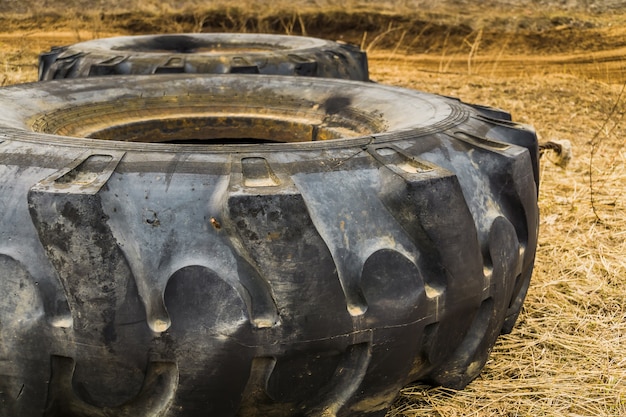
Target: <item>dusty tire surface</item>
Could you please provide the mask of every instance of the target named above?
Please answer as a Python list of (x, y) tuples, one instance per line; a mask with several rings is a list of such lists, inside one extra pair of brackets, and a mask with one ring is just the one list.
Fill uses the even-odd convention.
[(294, 75), (348, 79), (365, 81), (369, 79), (366, 53), (355, 46), (316, 38), (284, 35), (215, 33), (211, 34), (182, 34), (127, 36), (92, 40), (67, 46), (53, 48), (39, 56), (39, 80), (127, 74), (215, 73), (249, 73), (283, 75)]
[(461, 389), (479, 374), (499, 333), (510, 330), (522, 304), (531, 273), (537, 241), (537, 139), (531, 128), (513, 123), (505, 112), (411, 90), (343, 80), (256, 75), (90, 77), (8, 87), (0, 90), (0, 333), (0, 416), (383, 416), (404, 385), (419, 380)]

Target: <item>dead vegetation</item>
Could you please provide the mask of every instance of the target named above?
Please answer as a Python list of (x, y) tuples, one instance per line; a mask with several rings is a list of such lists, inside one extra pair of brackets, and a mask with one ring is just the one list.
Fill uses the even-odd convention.
[(542, 159), (540, 202), (541, 219), (540, 239), (534, 276), (523, 311), (513, 333), (500, 338), (482, 375), (462, 392), (418, 386), (406, 388), (392, 416), (626, 416), (626, 291), (626, 150), (625, 133), (626, 99), (622, 93), (623, 84), (608, 84), (584, 77), (555, 73), (522, 76), (513, 74), (495, 77), (465, 74), (441, 74), (402, 67), (372, 65), (375, 76), (381, 81), (458, 97), (466, 101), (488, 104), (510, 110), (516, 120), (534, 125), (541, 140), (564, 139), (571, 141), (574, 155), (566, 170), (550, 161), (550, 154)]
[[(28, 1), (7, 11), (10, 1), (0, 3), (4, 33), (0, 33), (0, 85), (36, 80), (36, 55), (50, 46), (103, 36), (156, 32), (236, 30), (303, 34), (355, 41), (368, 49), (373, 80), (458, 97), (464, 100), (509, 109), (517, 121), (534, 125), (541, 140), (570, 140), (574, 156), (566, 170), (551, 162), (549, 153), (542, 160), (540, 203), (541, 214), (540, 239), (534, 276), (522, 314), (512, 334), (500, 338), (482, 375), (462, 392), (416, 385), (405, 388), (389, 416), (626, 416), (626, 147), (626, 96), (622, 91), (626, 76), (618, 45), (626, 31), (624, 16), (612, 6), (619, 2), (606, 2), (604, 9), (590, 2), (568, 9), (543, 9), (539, 12), (493, 0), (496, 5), (485, 14), (475, 3), (460, 1), (456, 10), (447, 2), (409, 0), (395, 3), (348, 0), (341, 2), (314, 1), (303, 3), (296, 13), (293, 3), (261, 2), (257, 10), (229, 7), (218, 2), (211, 13), (200, 8), (200, 1), (181, 1), (177, 9), (152, 0), (135, 0), (110, 8), (112, 2), (74, 1), (71, 7), (60, 6), (61, 1)], [(86, 2), (94, 12), (79, 14)], [(597, 57), (583, 62), (582, 55)]]

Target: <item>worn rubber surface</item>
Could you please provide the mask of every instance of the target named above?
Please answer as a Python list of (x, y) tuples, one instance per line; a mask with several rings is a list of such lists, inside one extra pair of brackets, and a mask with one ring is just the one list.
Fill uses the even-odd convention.
[(519, 312), (530, 279), (537, 240), (537, 141), (532, 129), (511, 122), (507, 113), (415, 91), (351, 81), (298, 77), (189, 75), (185, 76), (126, 76), (53, 81), (0, 89), (0, 292), (0, 416), (383, 416), (403, 385), (419, 380), (461, 389), (479, 374), (499, 333), (510, 330)]
[(282, 35), (216, 33), (212, 34), (184, 34), (129, 36), (98, 39), (61, 47), (54, 47), (48, 52), (42, 53), (39, 58), (39, 80), (123, 74), (217, 73), (250, 73), (284, 75), (294, 75), (350, 79), (364, 81), (369, 79), (366, 54), (356, 46), (314, 38)]

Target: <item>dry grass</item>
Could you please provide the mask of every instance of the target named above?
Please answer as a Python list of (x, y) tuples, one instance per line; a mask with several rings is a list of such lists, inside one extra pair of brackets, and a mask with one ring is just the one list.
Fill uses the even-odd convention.
[[(489, 104), (511, 110), (515, 119), (535, 125), (541, 140), (568, 139), (573, 143), (574, 159), (565, 171), (551, 162), (549, 155), (542, 162), (540, 202), (541, 215), (540, 238), (534, 277), (523, 311), (513, 333), (500, 338), (482, 375), (463, 391), (455, 392), (446, 389), (417, 386), (406, 388), (391, 416), (626, 416), (626, 201), (626, 119), (626, 99), (620, 95), (622, 87), (567, 75), (553, 74), (529, 77), (511, 76), (494, 78), (474, 75), (442, 74), (372, 66), (373, 75), (380, 81), (461, 97), (465, 101)], [(592, 175), (595, 213), (591, 203), (590, 171)], [(590, 167), (592, 144), (596, 151)]]
[[(534, 125), (541, 140), (566, 139), (573, 144), (574, 158), (566, 170), (550, 162), (549, 156), (542, 160), (540, 203), (541, 215), (540, 238), (534, 277), (523, 311), (513, 333), (500, 338), (482, 375), (462, 392), (419, 386), (406, 387), (389, 416), (621, 416), (626, 415), (626, 133), (626, 96), (620, 94), (625, 77), (616, 72), (604, 78), (590, 68), (575, 62), (561, 66), (538, 66), (532, 43), (515, 46), (526, 55), (512, 55), (509, 45), (521, 43), (514, 30), (501, 34), (499, 46), (488, 48), (488, 33), (472, 27), (465, 35), (467, 46), (440, 32), (439, 48), (422, 48), (416, 59), (414, 45), (423, 45), (430, 22), (415, 33), (398, 26), (388, 44), (378, 43), (370, 47), (372, 77), (378, 81), (458, 97), (464, 100), (503, 108), (512, 112), (516, 120)], [(17, 18), (21, 32), (0, 34), (0, 84), (4, 85), (36, 80), (36, 54), (54, 44), (70, 43), (98, 36), (133, 32), (95, 23), (90, 27), (79, 22), (59, 33), (58, 22), (28, 30), (23, 29), (23, 18)], [(401, 11), (419, 4), (433, 16), (450, 16), (445, 9), (439, 14), (434, 1), (403, 1), (390, 10), (390, 3), (348, 0), (338, 3), (321, 0), (308, 2), (305, 6), (320, 10), (345, 6), (346, 11), (377, 7), (382, 14)], [(624, 22), (623, 15), (596, 14), (586, 16), (583, 9), (576, 9), (581, 22)], [(600, 31), (595, 46), (600, 49), (605, 35), (607, 45), (614, 45), (612, 34), (624, 34), (623, 27)], [(155, 14), (172, 12), (160, 2), (141, 0), (141, 8)], [(572, 26), (555, 40), (576, 49), (567, 39), (575, 39)], [(496, 8), (487, 18), (494, 21), (510, 12), (507, 8)], [(468, 6), (461, 19), (471, 19), (476, 8), (468, 2), (459, 2)], [(361, 31), (357, 36), (368, 44), (378, 35)], [(196, 11), (200, 2), (186, 1), (181, 5)], [(506, 55), (521, 65), (505, 67)], [(376, 33), (382, 34), (395, 27), (379, 27)], [(55, 34), (41, 34), (50, 28), (58, 30)], [(283, 24), (294, 14), (286, 12)], [(545, 55), (545, 48), (537, 53)]]

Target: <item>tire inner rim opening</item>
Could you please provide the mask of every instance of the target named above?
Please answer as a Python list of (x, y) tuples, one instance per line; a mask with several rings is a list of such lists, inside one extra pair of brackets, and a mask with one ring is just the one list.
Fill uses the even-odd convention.
[(320, 141), (364, 136), (384, 131), (384, 120), (366, 117), (353, 110), (342, 113), (328, 114), (316, 105), (309, 108), (297, 107), (293, 109), (268, 107), (259, 108), (228, 106), (228, 112), (221, 112), (213, 106), (205, 111), (195, 108), (184, 108), (137, 105), (127, 105), (109, 102), (62, 109), (40, 116), (30, 126), (33, 131), (57, 135), (104, 140), (149, 143), (196, 144), (200, 145), (286, 143)]

